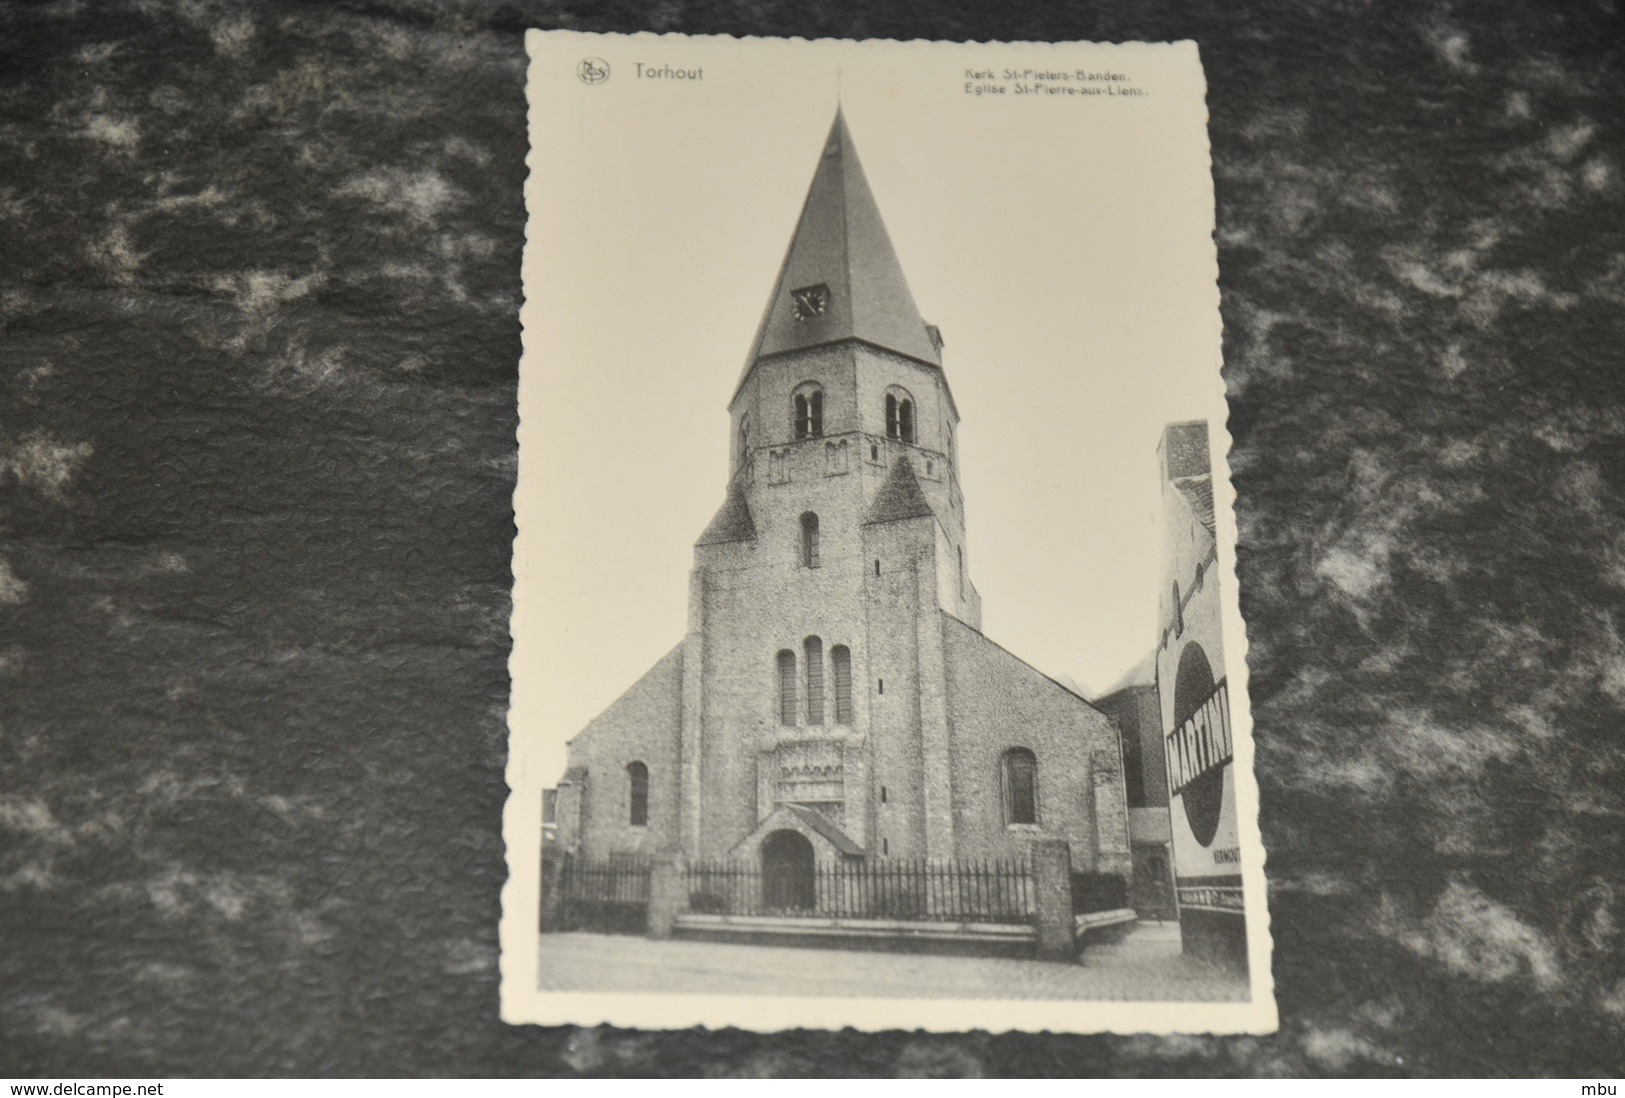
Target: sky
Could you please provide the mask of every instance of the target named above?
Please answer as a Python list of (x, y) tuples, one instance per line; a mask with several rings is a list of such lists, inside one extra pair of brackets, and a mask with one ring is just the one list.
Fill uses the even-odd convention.
[[(922, 316), (943, 329), (945, 370), (961, 413), (961, 475), (968, 516), (968, 569), (983, 598), (984, 632), (1046, 673), (1103, 693), (1151, 651), (1160, 578), (1156, 445), (1165, 422), (1223, 415), (1211, 192), (1200, 80), (1148, 52), (1086, 46), (1062, 61), (1046, 47), (992, 47), (974, 65), (1119, 70), (1148, 95), (1084, 100), (966, 95), (963, 53), (881, 54), (874, 50), (730, 51), (712, 41), (708, 59), (682, 55), (682, 46), (605, 44), (611, 79), (590, 87), (574, 78), (574, 58), (591, 44), (566, 40), (535, 76), (520, 497), (533, 488), (545, 534), (530, 562), (545, 616), (538, 650), (516, 656), (514, 673), (542, 683), (541, 735), (555, 746), (605, 708), (684, 635), (691, 545), (722, 501), (729, 434), (726, 409), (805, 196), (838, 100)], [(680, 85), (635, 79), (635, 62), (705, 69), (701, 82)]]

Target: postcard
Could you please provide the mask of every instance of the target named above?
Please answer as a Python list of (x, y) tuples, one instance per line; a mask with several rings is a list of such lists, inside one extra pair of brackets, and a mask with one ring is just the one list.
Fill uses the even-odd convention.
[(1242, 620), (1238, 610), (1205, 84), (1196, 44), (850, 42), (532, 32), (513, 635), (506, 885), (502, 921), (502, 1015), (509, 1023), (1261, 1034), (1276, 1027)]

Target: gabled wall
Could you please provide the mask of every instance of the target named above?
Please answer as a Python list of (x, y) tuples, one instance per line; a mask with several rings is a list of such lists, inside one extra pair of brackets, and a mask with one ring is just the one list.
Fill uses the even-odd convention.
[[(569, 767), (581, 792), (578, 822), (570, 830), (583, 853), (596, 858), (618, 853), (651, 853), (676, 849), (678, 839), (679, 757), (681, 706), (682, 645), (662, 658), (617, 700), (569, 742)], [(629, 823), (629, 784), (625, 767), (634, 760), (643, 762), (649, 769), (649, 810), (647, 826), (635, 827)], [(561, 828), (561, 842), (574, 846), (565, 839), (566, 829)]]
[[(1070, 844), (1074, 870), (1130, 876), (1131, 865), (1126, 802), (1116, 730), (1109, 718), (1085, 701), (958, 620), (944, 613), (939, 618), (945, 643), (957, 848), (958, 857), (1012, 857), (1022, 855), (1036, 839), (1060, 839)], [(1039, 823), (1035, 826), (1007, 824), (1001, 780), (1004, 753), (1015, 746), (1030, 749), (1038, 759)]]

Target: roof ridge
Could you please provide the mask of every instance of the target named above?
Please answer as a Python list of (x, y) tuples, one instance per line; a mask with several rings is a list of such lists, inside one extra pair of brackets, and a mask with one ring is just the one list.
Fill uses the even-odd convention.
[(840, 826), (816, 810), (796, 803), (785, 803), (784, 807), (801, 819), (807, 826), (816, 831), (844, 854), (853, 855), (861, 855), (865, 853), (865, 849), (847, 834)]

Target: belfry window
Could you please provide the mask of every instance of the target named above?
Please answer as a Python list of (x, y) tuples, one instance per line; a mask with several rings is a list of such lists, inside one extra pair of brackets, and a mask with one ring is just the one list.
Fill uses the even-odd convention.
[(640, 761), (633, 761), (627, 765), (629, 820), (630, 825), (639, 827), (646, 826), (648, 822), (649, 775), (647, 766)]
[(797, 702), (796, 657), (790, 649), (780, 650), (777, 656), (778, 685), (779, 695), (779, 717), (782, 725), (793, 726), (797, 724)]
[(748, 414), (740, 417), (738, 432), (739, 451), (738, 456), (738, 464), (742, 465), (749, 460), (750, 452), (750, 427)]
[(886, 428), (888, 438), (911, 443), (915, 440), (913, 401), (904, 391), (888, 392), (885, 398)]
[(807, 706), (807, 724), (812, 725), (822, 725), (824, 721), (824, 682), (823, 651), (821, 639), (815, 636), (808, 636), (804, 642), (804, 649), (806, 666)]
[(1002, 764), (1002, 783), (1006, 824), (1011, 825), (1034, 825), (1038, 824), (1037, 759), (1031, 750), (1018, 747), (1009, 750), (1004, 754)]
[(794, 434), (797, 439), (814, 438), (823, 436), (823, 392), (818, 386), (809, 384), (803, 386), (796, 391), (793, 397)]
[(802, 514), (800, 521), (801, 529), (801, 565), (807, 568), (818, 568), (820, 564), (819, 519), (816, 513), (807, 512)]
[(834, 645), (831, 650), (831, 660), (833, 679), (834, 703), (834, 724), (849, 726), (852, 722), (852, 691), (851, 658), (849, 647), (843, 645)]

